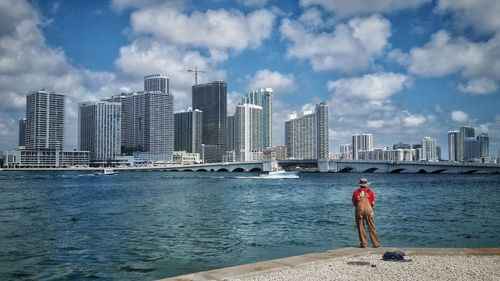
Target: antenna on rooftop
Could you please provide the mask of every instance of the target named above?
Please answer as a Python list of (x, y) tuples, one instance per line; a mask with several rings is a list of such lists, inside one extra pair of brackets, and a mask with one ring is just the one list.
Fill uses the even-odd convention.
[(194, 72), (195, 74), (195, 85), (197, 85), (197, 77), (199, 72), (202, 73), (206, 73), (206, 71), (200, 70), (199, 70), (196, 66), (194, 70), (192, 69), (187, 69), (188, 72)]

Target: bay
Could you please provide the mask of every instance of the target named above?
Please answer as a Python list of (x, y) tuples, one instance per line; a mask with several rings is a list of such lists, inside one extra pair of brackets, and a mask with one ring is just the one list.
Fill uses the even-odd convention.
[(368, 177), (376, 194), (376, 224), (383, 247), (500, 247), (500, 208), (498, 203), (500, 191), (500, 175), (478, 174), (467, 175), (427, 174), (360, 174), (300, 173), (299, 179), (263, 179), (256, 173), (122, 172), (115, 176), (101, 176), (74, 171), (68, 172), (0, 172), (0, 280), (75, 280), (100, 279), (149, 280), (223, 267), (343, 247), (356, 247), (358, 243), (351, 197), (359, 177)]

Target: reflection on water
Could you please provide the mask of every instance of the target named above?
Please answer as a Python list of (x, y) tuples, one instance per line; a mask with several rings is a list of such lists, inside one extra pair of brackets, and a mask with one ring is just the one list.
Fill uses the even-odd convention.
[(52, 173), (2, 172), (0, 178), (0, 279), (81, 279), (94, 278), (117, 279), (154, 279), (239, 264), (348, 246), (356, 246), (358, 242), (350, 199), (358, 177), (368, 176), (377, 195), (376, 223), (383, 246), (442, 247), (499, 247), (498, 235), (500, 228), (498, 196), (500, 185), (500, 175), (448, 175), (340, 174), (300, 173), (298, 179), (272, 179), (260, 178), (259, 174), (237, 173), (135, 172), (123, 172), (113, 177), (102, 177), (74, 172)]

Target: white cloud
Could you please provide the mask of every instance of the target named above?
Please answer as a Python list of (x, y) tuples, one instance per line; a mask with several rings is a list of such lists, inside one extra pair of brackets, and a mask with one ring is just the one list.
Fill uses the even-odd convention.
[(305, 25), (306, 26), (312, 29), (319, 29), (324, 27), (328, 24), (323, 20), (322, 12), (318, 8), (312, 7), (313, 8), (309, 8), (302, 13), (299, 18), (299, 21)]
[(469, 93), (475, 95), (481, 95), (493, 93), (497, 91), (498, 90), (498, 86), (496, 82), (490, 79), (486, 78), (481, 78), (477, 79), (474, 79), (467, 82), (467, 84), (459, 84), (458, 87), (459, 90), (465, 93)]
[(403, 118), (404, 125), (407, 127), (416, 127), (420, 126), (426, 122), (426, 117), (421, 115), (411, 115), (411, 114), (408, 116)]
[(184, 13), (169, 5), (156, 5), (140, 9), (132, 13), (131, 18), (132, 31), (137, 35), (151, 35), (176, 45), (182, 45), (198, 47), (210, 49), (232, 49), (239, 51), (249, 47), (257, 47), (261, 45), (263, 41), (271, 35), (273, 23), (276, 16), (270, 11), (263, 9), (256, 10), (246, 15), (236, 10), (209, 10), (205, 12), (200, 12), (196, 11), (189, 15)]
[(237, 0), (237, 2), (245, 6), (250, 7), (261, 7), (267, 4), (268, 1), (266, 0)]
[(409, 61), (409, 72), (424, 76), (442, 76), (469, 68), (483, 64), (485, 59), (478, 46), (464, 38), (459, 38), (453, 39), (448, 32), (442, 30), (432, 35), (430, 42), (421, 47), (412, 48), (410, 52)]
[(356, 98), (360, 98), (370, 100), (384, 100), (397, 93), (409, 86), (410, 78), (406, 75), (395, 73), (388, 73), (380, 72), (382, 73), (367, 74), (357, 78), (344, 78), (333, 81), (328, 81), (327, 86), (328, 89), (335, 92), (335, 94)]
[[(198, 73), (198, 83), (204, 83), (214, 80), (223, 80), (225, 77), (225, 72), (217, 69), (216, 64), (219, 58), (206, 57), (195, 50), (181, 49), (166, 43), (148, 38), (138, 38), (126, 46), (120, 48), (120, 53), (115, 63), (125, 77), (133, 81), (142, 82), (142, 78), (147, 74), (154, 73), (161, 73), (168, 76), (171, 81), (170, 85), (172, 93), (174, 96), (174, 104), (175, 110), (180, 110), (185, 108), (191, 106), (191, 87), (194, 83), (194, 74), (187, 71), (187, 69), (197, 67), (205, 73)], [(138, 84), (131, 89), (139, 90), (142, 89), (142, 85)]]
[(299, 5), (306, 7), (315, 5), (320, 6), (334, 13), (337, 18), (345, 18), (353, 15), (379, 13), (387, 13), (400, 10), (416, 8), (426, 3), (430, 2), (430, 0), (407, 0), (403, 1), (397, 0), (379, 0), (375, 1), (369, 0), (352, 0), (348, 1), (342, 0), (301, 0)]
[(36, 10), (26, 1), (0, 1), (0, 90), (0, 98), (5, 102), (0, 103), (0, 120), (3, 120), (1, 126), (10, 132), (4, 137), (0, 138), (0, 149), (12, 148), (17, 146), (17, 120), (25, 115), (25, 96), (30, 92), (42, 88), (64, 94), (66, 98), (66, 118), (65, 147), (76, 147), (76, 131), (68, 129), (77, 127), (77, 103), (81, 101), (98, 99), (118, 92), (119, 87), (128, 83), (118, 82), (115, 74), (104, 72), (94, 72), (72, 66), (62, 50), (52, 48), (46, 44), (46, 41), (40, 29), (43, 23)]
[(241, 101), (243, 97), (240, 93), (233, 91), (227, 94), (227, 114), (230, 115), (234, 115), (236, 108), (236, 107)]
[(169, 5), (173, 7), (180, 8), (184, 6), (186, 1), (184, 0), (171, 0), (167, 1), (161, 0), (112, 0), (111, 3), (111, 7), (116, 11), (120, 12), (128, 8), (133, 8), (137, 9), (161, 4), (165, 5)]
[(384, 120), (369, 120), (366, 122), (366, 126), (369, 128), (372, 128), (377, 129), (381, 128), (384, 124), (385, 123)]
[(468, 27), (472, 27), (477, 33), (485, 35), (486, 34), (492, 34), (497, 33), (500, 29), (500, 2), (496, 0), (483, 0), (479, 1), (461, 0), (439, 0), (436, 10), (441, 13), (451, 13), (457, 26), (462, 29)]
[(456, 110), (457, 111), (452, 111), (451, 116), (452, 120), (459, 123), (463, 123), (467, 121), (468, 119), (468, 115), (467, 113), (462, 111)]
[(407, 65), (409, 72), (420, 76), (433, 77), (445, 76), (454, 73), (458, 73), (469, 82), (466, 84), (459, 84), (458, 89), (463, 92), (473, 94), (485, 94), (497, 92), (498, 88), (497, 84), (500, 79), (500, 33), (488, 40), (483, 42), (473, 42), (463, 37), (453, 37), (446, 31), (442, 30), (432, 35), (431, 40), (422, 47), (416, 47), (412, 48), (407, 56), (404, 54), (395, 54), (391, 56), (396, 59), (401, 58), (400, 62)]
[(256, 72), (254, 76), (248, 77), (249, 81), (248, 89), (250, 91), (262, 88), (272, 88), (274, 93), (280, 94), (290, 92), (295, 90), (295, 79), (293, 74), (282, 74), (277, 71), (272, 71), (267, 69), (263, 69)]
[(377, 15), (363, 18), (355, 18), (346, 23), (339, 24), (335, 27), (333, 32), (327, 33), (326, 32), (316, 33), (307, 29), (302, 23), (288, 19), (283, 19), (280, 28), (282, 37), (291, 43), (287, 51), (287, 56), (296, 58), (309, 60), (314, 69), (318, 71), (325, 70), (336, 70), (344, 72), (352, 72), (361, 70), (372, 66), (374, 60), (388, 45), (388, 39), (391, 34), (391, 26), (389, 21), (381, 16)]

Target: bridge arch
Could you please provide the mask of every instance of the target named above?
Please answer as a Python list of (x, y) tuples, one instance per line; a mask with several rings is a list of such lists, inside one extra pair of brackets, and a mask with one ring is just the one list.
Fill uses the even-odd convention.
[(390, 173), (400, 173), (406, 169), (402, 168), (396, 168), (398, 169), (394, 169), (389, 172)]
[(207, 169), (201, 168), (199, 169), (195, 170), (197, 171), (200, 172), (207, 172)]
[(417, 173), (420, 174), (425, 174), (428, 172), (424, 169), (419, 169)]
[(354, 169), (351, 167), (346, 167), (338, 171), (340, 173), (348, 173), (352, 171)]
[(245, 170), (243, 168), (239, 167), (234, 169), (233, 168), (232, 172), (244, 172)]
[(466, 174), (471, 174), (476, 172), (480, 170), (474, 169), (473, 170), (469, 170), (463, 173)]
[(181, 171), (186, 172), (193, 172), (193, 170), (191, 169), (184, 169)]
[(260, 172), (263, 170), (261, 169), (256, 167), (251, 169), (247, 172)]
[(219, 172), (229, 172), (229, 170), (225, 168), (220, 168), (216, 171)]
[(371, 173), (375, 172), (378, 168), (374, 167), (370, 168), (369, 168), (363, 171), (363, 173)]
[(443, 172), (447, 170), (448, 169), (438, 169), (431, 172), (433, 174), (438, 174)]

